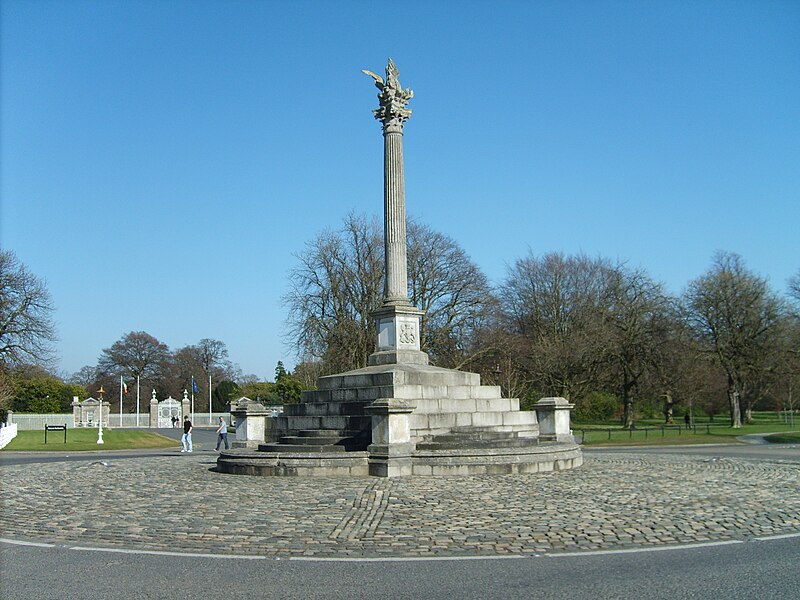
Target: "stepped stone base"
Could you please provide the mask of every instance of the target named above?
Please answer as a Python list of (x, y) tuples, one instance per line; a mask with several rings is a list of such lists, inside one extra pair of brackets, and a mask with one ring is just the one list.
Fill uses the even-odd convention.
[[(408, 459), (409, 471), (403, 475), (431, 476), (503, 474), (526, 474), (564, 470), (580, 466), (583, 462), (581, 450), (576, 444), (545, 444), (524, 450), (503, 448), (465, 451), (459, 450), (415, 451)], [(247, 450), (229, 450), (220, 454), (217, 463), (217, 470), (224, 473), (263, 476), (391, 476), (387, 463), (371, 460), (367, 451), (336, 453), (324, 452), (272, 453)]]
[(263, 476), (369, 476), (367, 451), (353, 452), (315, 452), (283, 453), (256, 451), (242, 449), (222, 452), (217, 461), (217, 470), (224, 473)]
[(286, 476), (299, 475), (350, 476), (457, 475), (500, 473), (531, 473), (573, 468), (582, 464), (582, 453), (570, 435), (541, 435), (536, 411), (520, 411), (518, 399), (502, 398), (499, 386), (482, 386), (478, 374), (435, 367), (421, 363), (373, 364), (362, 369), (319, 378), (317, 390), (303, 392), (300, 404), (285, 406), (283, 415), (270, 419), (263, 441), (258, 447), (222, 452), (217, 461), (217, 470), (227, 473)]

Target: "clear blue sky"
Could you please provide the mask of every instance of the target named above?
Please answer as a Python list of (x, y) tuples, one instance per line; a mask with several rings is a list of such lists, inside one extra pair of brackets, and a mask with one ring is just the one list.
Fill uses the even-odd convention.
[(222, 340), (243, 371), (272, 379), (275, 362), (295, 363), (283, 337), (286, 312), (281, 302), (295, 255), (321, 230), (338, 227), (349, 211), (378, 215), (382, 210), (382, 142), (379, 125), (372, 116), (377, 91), (361, 69), (382, 73), (389, 55), (397, 62), (402, 86), (414, 88), (413, 115), (405, 129), (407, 213), (456, 239), (493, 282), (502, 281), (508, 265), (529, 252), (585, 252), (643, 267), (675, 293), (708, 268), (716, 249), (737, 252), (780, 293), (800, 266), (800, 5), (797, 1), (449, 2), (52, 1), (2, 0), (1, 51), (2, 114), (0, 242), (47, 282), (55, 304), (62, 369), (68, 374), (96, 361), (102, 350), (130, 331), (145, 330), (175, 349), (207, 337)]

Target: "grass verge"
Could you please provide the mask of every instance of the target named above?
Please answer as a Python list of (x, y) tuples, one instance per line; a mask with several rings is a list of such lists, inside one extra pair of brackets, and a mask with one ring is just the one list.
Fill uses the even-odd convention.
[[(750, 434), (770, 433), (786, 428), (786, 424), (776, 422), (749, 424), (735, 430), (727, 425), (711, 424), (697, 424), (695, 428), (688, 429), (684, 426), (669, 426), (662, 429), (660, 424), (641, 423), (633, 430), (624, 429), (618, 425), (602, 424), (574, 424), (573, 429), (577, 440), (587, 446), (653, 445), (683, 445), (729, 443), (736, 443), (738, 437)], [(789, 435), (790, 443), (797, 440), (798, 432), (777, 435)]]
[(785, 433), (780, 433), (767, 436), (763, 439), (771, 443), (800, 443), (800, 433), (796, 432), (789, 432)]
[(48, 451), (49, 452), (103, 450), (144, 449), (177, 447), (178, 442), (158, 434), (140, 431), (120, 429), (111, 429), (103, 428), (103, 445), (97, 444), (98, 434), (97, 429), (67, 429), (67, 442), (64, 443), (64, 431), (50, 431), (47, 435), (47, 444), (44, 443), (44, 431), (19, 431), (17, 435), (2, 451)]

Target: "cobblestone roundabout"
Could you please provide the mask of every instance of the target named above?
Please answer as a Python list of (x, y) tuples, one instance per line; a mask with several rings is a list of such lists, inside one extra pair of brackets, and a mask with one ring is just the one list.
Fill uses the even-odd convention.
[(580, 469), (528, 476), (422, 477), (392, 479), (360, 478), (279, 478), (224, 475), (212, 471), (213, 456), (205, 454), (150, 457), (112, 461), (107, 466), (89, 461), (3, 466), (0, 470), (4, 483), (1, 525), (3, 537), (73, 545), (282, 557), (413, 557), (550, 553), (730, 540), (800, 532), (800, 470), (797, 463), (690, 457), (591, 453)]

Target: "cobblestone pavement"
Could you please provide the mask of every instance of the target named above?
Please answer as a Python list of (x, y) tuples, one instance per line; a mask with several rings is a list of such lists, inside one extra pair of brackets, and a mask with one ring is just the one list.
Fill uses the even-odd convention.
[(212, 471), (216, 454), (206, 452), (119, 460), (44, 463), (0, 466), (3, 484), (0, 535), (6, 538), (74, 545), (276, 557), (409, 557), (519, 555), (642, 547), (740, 539), (800, 532), (800, 464), (791, 461), (595, 452), (585, 454), (585, 464), (576, 470), (534, 475), (380, 479), (374, 478), (284, 478), (225, 475)]

